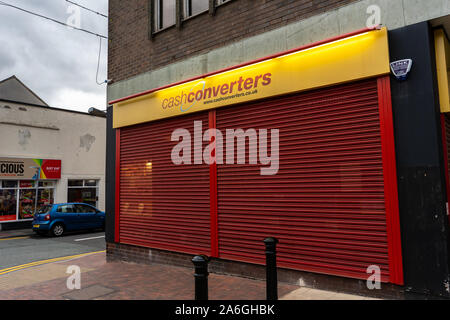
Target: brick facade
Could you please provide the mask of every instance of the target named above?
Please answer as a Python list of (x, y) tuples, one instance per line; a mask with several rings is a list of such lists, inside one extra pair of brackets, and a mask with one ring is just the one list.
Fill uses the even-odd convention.
[(120, 81), (192, 56), (207, 52), (212, 49), (283, 26), (290, 23), (331, 10), (357, 0), (234, 0), (218, 7), (213, 16), (206, 12), (183, 22), (180, 29), (175, 26), (155, 34), (153, 38), (149, 38), (149, 0), (135, 0), (131, 1), (109, 0), (109, 43), (108, 78), (115, 82)]

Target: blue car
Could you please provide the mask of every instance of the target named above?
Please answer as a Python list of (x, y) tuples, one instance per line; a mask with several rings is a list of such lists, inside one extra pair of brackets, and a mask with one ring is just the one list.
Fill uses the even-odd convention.
[(43, 206), (35, 215), (32, 225), (33, 231), (41, 235), (47, 234), (58, 237), (63, 235), (67, 231), (71, 231), (100, 228), (104, 229), (105, 225), (105, 212), (103, 212), (90, 205), (82, 203), (66, 203), (64, 204), (56, 204)]

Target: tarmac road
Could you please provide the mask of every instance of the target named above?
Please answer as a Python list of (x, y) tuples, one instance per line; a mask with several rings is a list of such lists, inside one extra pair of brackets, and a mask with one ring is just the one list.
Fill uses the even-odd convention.
[(61, 237), (57, 237), (39, 236), (35, 234), (30, 230), (21, 230), (19, 231), (14, 231), (0, 232), (0, 270), (11, 267), (38, 261), (92, 252), (97, 252), (105, 249), (106, 245), (105, 243), (104, 232), (84, 232), (70, 233)]

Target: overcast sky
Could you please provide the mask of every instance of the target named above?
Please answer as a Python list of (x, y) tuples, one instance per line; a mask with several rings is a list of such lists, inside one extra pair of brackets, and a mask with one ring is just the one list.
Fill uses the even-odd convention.
[[(48, 104), (52, 107), (82, 111), (87, 111), (91, 106), (102, 110), (106, 110), (106, 85), (99, 85), (95, 82), (99, 48), (99, 37), (78, 31), (6, 6), (0, 5), (0, 80), (15, 75)], [(2, 0), (2, 1), (52, 18), (66, 23), (71, 16), (67, 9), (71, 4), (63, 0)], [(108, 19), (80, 8), (80, 18), (81, 28), (107, 36)], [(108, 11), (108, 0), (71, 0), (71, 1), (107, 15)], [(102, 83), (107, 77), (107, 40), (103, 38), (100, 68), (98, 79)]]

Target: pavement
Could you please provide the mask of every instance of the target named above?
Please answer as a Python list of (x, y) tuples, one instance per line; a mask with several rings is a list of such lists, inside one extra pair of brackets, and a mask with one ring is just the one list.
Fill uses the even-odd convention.
[[(193, 269), (181, 267), (159, 264), (144, 265), (125, 262), (107, 262), (105, 252), (97, 252), (34, 262), (30, 264), (0, 270), (0, 300), (194, 300), (194, 286)], [(214, 300), (265, 300), (265, 282), (258, 280), (219, 274), (209, 274), (209, 299)], [(364, 300), (369, 298), (352, 295), (306, 288), (279, 282), (279, 298), (286, 300)], [(71, 274), (67, 273), (69, 266), (79, 266), (81, 271), (81, 289), (69, 290), (67, 284)]]
[(15, 230), (1, 231), (0, 234), (0, 239), (10, 238), (13, 237), (30, 236), (34, 233), (29, 229), (23, 229), (19, 230)]

